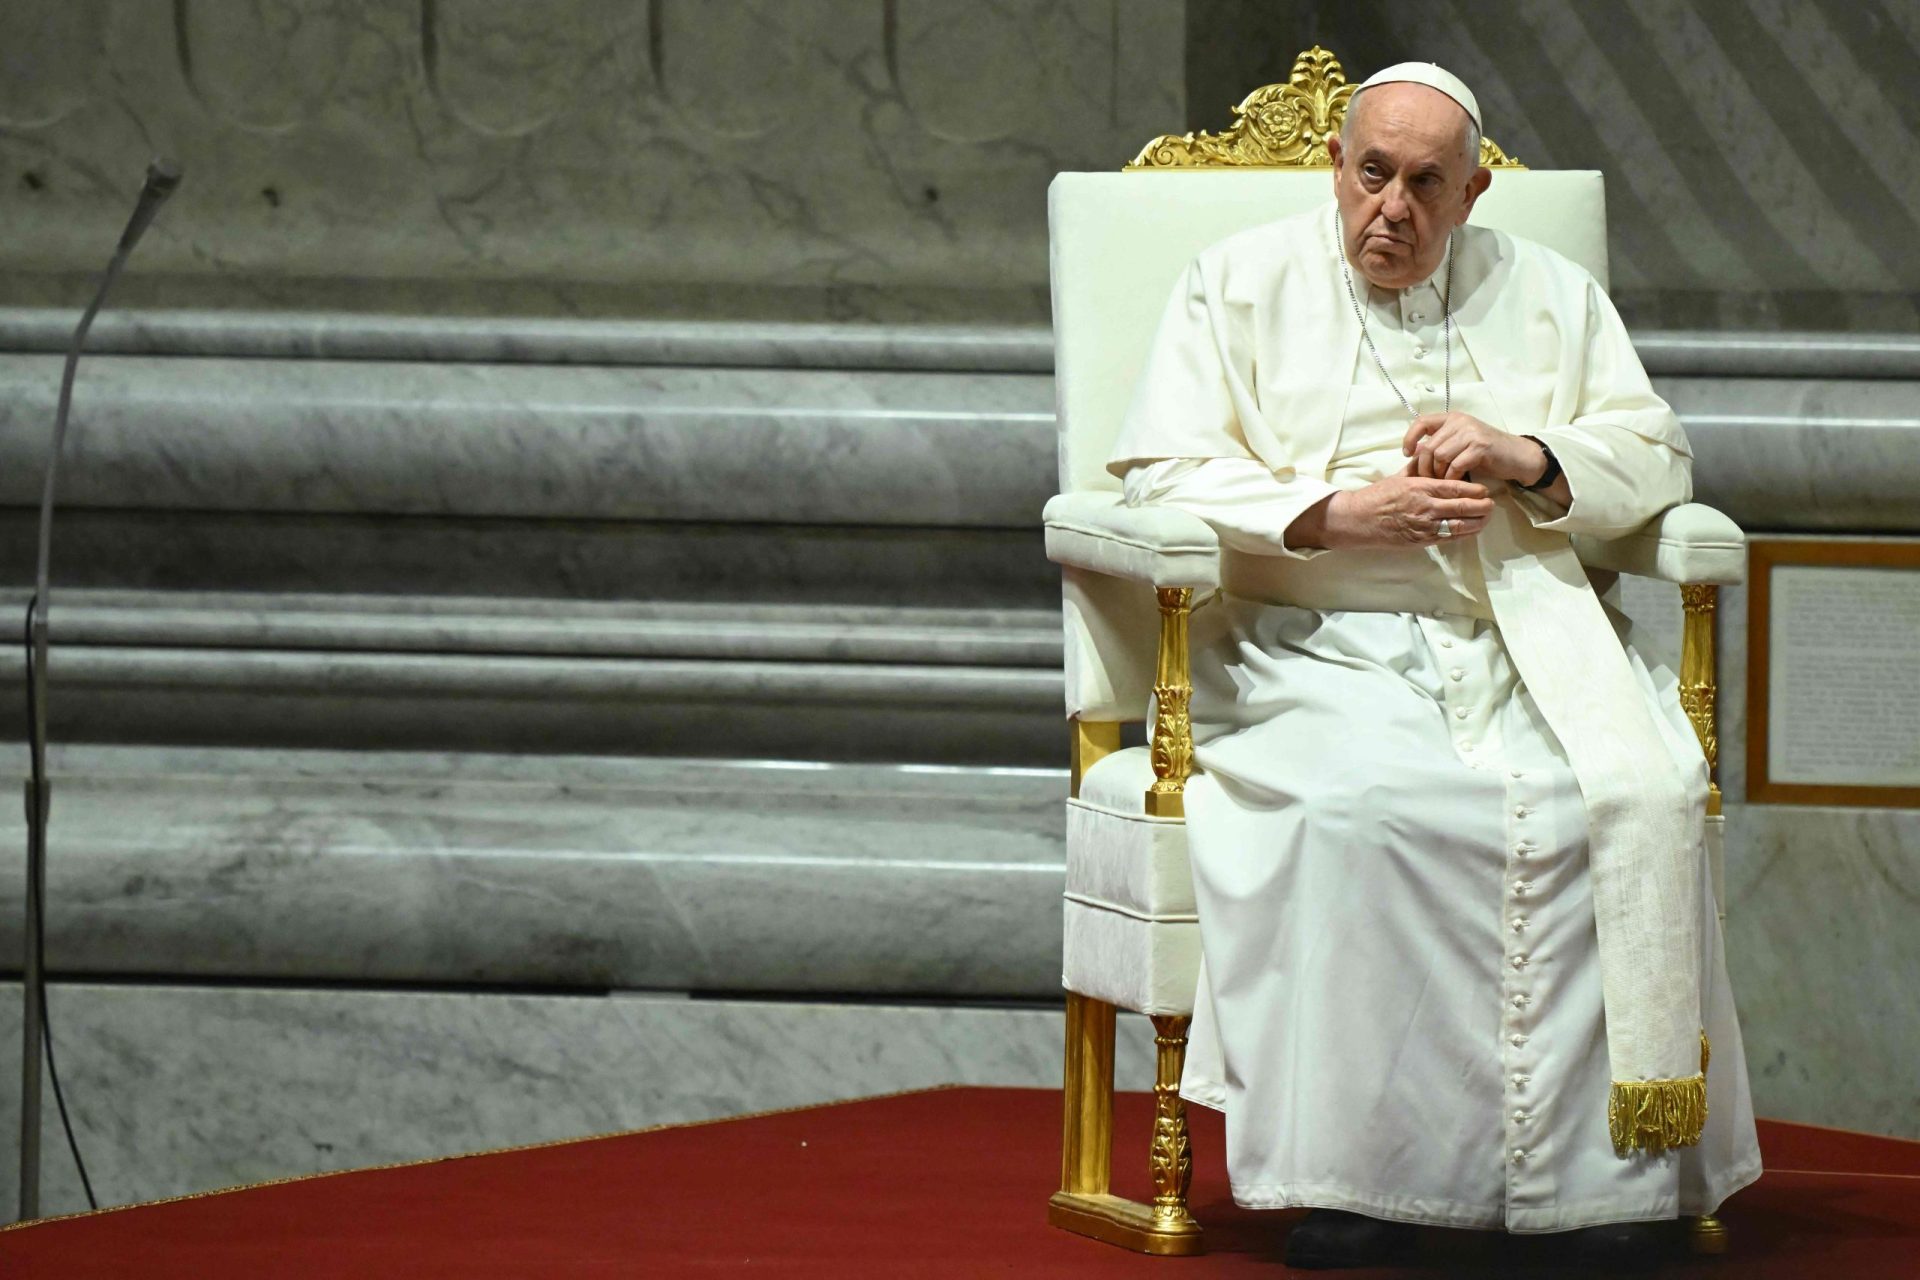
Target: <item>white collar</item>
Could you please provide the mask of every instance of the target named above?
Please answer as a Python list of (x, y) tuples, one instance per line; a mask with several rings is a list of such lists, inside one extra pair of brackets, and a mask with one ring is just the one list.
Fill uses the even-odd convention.
[(1439, 293), (1439, 280), (1445, 269), (1445, 256), (1443, 255), (1441, 262), (1428, 276), (1417, 282), (1400, 290), (1396, 291), (1402, 295), (1412, 294), (1424, 289), (1432, 289), (1435, 293)]

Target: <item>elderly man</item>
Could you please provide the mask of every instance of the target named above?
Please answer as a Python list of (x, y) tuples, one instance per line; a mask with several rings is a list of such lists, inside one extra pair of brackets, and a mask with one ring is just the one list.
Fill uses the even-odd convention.
[(1745, 1068), (1702, 849), (1706, 767), (1668, 672), (1646, 666), (1573, 557), (1569, 534), (1623, 534), (1691, 493), (1689, 448), (1677, 420), (1651, 387), (1605, 294), (1591, 276), (1546, 248), (1467, 224), (1492, 175), (1479, 164), (1479, 108), (1463, 83), (1428, 63), (1382, 71), (1358, 89), (1332, 153), (1335, 201), (1321, 210), (1250, 230), (1203, 251), (1174, 290), (1111, 463), (1132, 504), (1165, 503), (1206, 518), (1221, 535), (1223, 593), (1193, 615), (1195, 777), (1185, 805), (1205, 956), (1183, 1095), (1225, 1111), (1234, 1198), (1247, 1207), (1315, 1206), (1287, 1241), (1295, 1266), (1365, 1265), (1405, 1253), (1415, 1225), (1572, 1232), (1589, 1258), (1645, 1258), (1676, 1215), (1705, 1213), (1760, 1174)]

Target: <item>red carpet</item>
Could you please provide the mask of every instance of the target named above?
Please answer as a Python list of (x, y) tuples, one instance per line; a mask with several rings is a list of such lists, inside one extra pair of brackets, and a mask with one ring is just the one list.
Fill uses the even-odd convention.
[[(699, 1276), (738, 1270), (782, 1277), (1167, 1277), (1284, 1275), (1273, 1260), (1291, 1215), (1237, 1210), (1226, 1196), (1219, 1117), (1197, 1111), (1193, 1210), (1207, 1229), (1210, 1253), (1198, 1259), (1150, 1259), (1066, 1234), (1045, 1225), (1046, 1198), (1056, 1185), (1060, 1095), (1042, 1090), (949, 1089), (387, 1169), (340, 1174), (43, 1222), (0, 1233), (0, 1277), (102, 1277), (166, 1280), (242, 1280), (253, 1277), (437, 1277), (490, 1278)], [(1671, 1269), (1664, 1275), (1842, 1280), (1920, 1277), (1920, 1144), (1762, 1121), (1767, 1177), (1732, 1200), (1722, 1214), (1733, 1235), (1732, 1254)], [(1495, 1234), (1435, 1233), (1423, 1244), (1430, 1267), (1477, 1276), (1556, 1275), (1545, 1239), (1504, 1240)], [(1143, 1197), (1150, 1098), (1130, 1093), (1118, 1105), (1116, 1192)]]

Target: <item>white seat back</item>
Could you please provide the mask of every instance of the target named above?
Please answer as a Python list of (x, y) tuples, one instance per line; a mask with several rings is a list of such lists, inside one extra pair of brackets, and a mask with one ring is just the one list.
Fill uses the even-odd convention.
[[(1319, 205), (1332, 198), (1331, 170), (1226, 169), (1120, 173), (1061, 173), (1049, 187), (1049, 218), (1061, 491), (1116, 490), (1120, 485), (1104, 468), (1169, 291), (1180, 273), (1201, 249), (1236, 232)], [(1499, 170), (1471, 220), (1546, 244), (1585, 267), (1605, 285), (1607, 274), (1603, 175), (1594, 171)]]

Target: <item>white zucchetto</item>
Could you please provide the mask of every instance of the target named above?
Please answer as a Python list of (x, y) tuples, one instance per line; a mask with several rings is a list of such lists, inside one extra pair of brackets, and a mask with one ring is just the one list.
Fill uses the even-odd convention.
[(1481, 116), (1475, 96), (1458, 77), (1433, 63), (1409, 61), (1389, 66), (1369, 77), (1356, 90), (1356, 94), (1372, 87), (1390, 83), (1417, 83), (1433, 88), (1456, 101), (1471, 117), (1477, 130), (1484, 132)]

